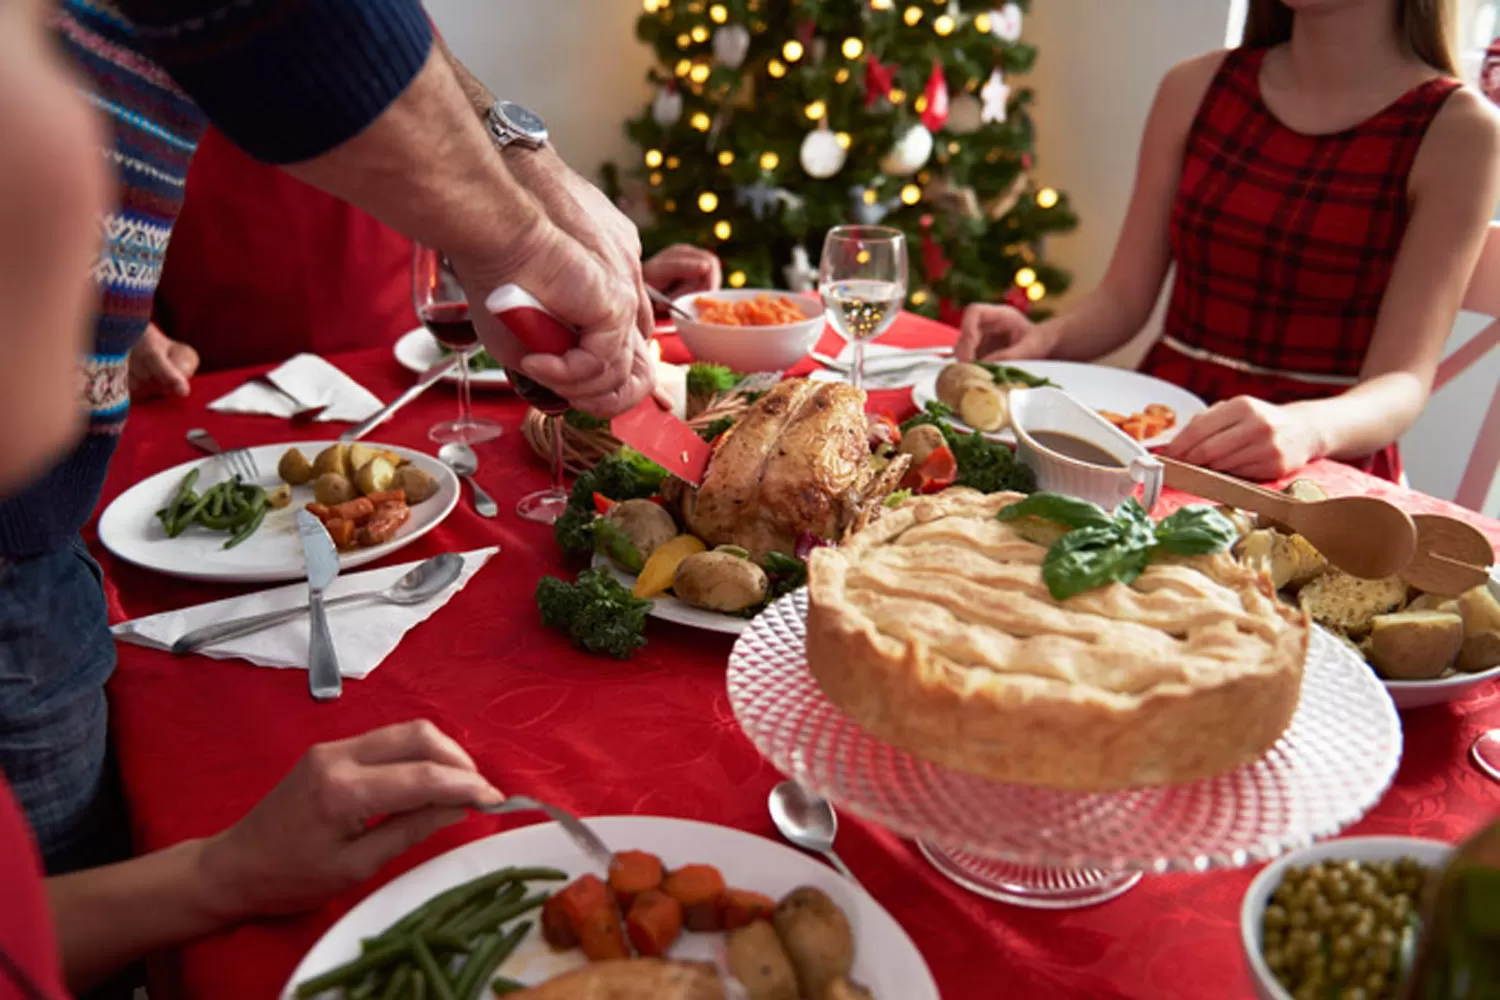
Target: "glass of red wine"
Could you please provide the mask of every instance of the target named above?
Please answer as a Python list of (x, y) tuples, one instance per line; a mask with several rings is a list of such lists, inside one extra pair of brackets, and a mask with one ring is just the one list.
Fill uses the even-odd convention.
[(470, 445), (499, 438), (503, 431), (498, 422), (473, 416), (470, 391), (470, 361), (481, 348), (470, 315), (469, 305), (461, 286), (446, 257), (438, 250), (419, 245), (415, 248), (413, 267), (413, 304), (423, 325), (445, 349), (460, 356), (458, 368), (459, 396), (459, 414), (457, 418), (434, 425), (429, 432), (430, 439), (442, 443), (461, 443)]
[(564, 482), (563, 449), (563, 434), (564, 414), (571, 408), (565, 399), (516, 370), (507, 368), (507, 375), (513, 389), (526, 402), (550, 418), (552, 433), (552, 482), (549, 488), (528, 494), (519, 501), (516, 510), (520, 517), (540, 523), (551, 524), (557, 521), (567, 508), (570, 494)]

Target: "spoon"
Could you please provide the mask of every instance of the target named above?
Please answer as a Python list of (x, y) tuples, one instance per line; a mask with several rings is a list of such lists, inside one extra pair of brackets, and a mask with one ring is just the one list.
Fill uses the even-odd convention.
[(1336, 497), (1318, 501), (1303, 501), (1212, 471), (1157, 455), (1165, 470), (1165, 485), (1188, 493), (1262, 515), (1300, 534), (1334, 565), (1353, 576), (1368, 579), (1378, 579), (1397, 574), (1407, 567), (1417, 550), (1417, 530), (1411, 517), (1387, 501), (1365, 496)]
[(768, 806), (774, 823), (781, 834), (791, 843), (806, 850), (821, 854), (846, 878), (858, 886), (860, 882), (832, 849), (837, 830), (837, 817), (831, 805), (827, 800), (813, 794), (794, 781), (788, 780), (777, 785), (769, 795)]
[(478, 467), (478, 459), (472, 448), (460, 442), (453, 442), (442, 446), (438, 454), (439, 459), (451, 468), (453, 472), (468, 482), (473, 492), (473, 503), (476, 513), (483, 517), (492, 518), (498, 515), (498, 507), (495, 502), (479, 485), (473, 477)]
[(1479, 735), (1472, 744), (1471, 755), (1476, 765), (1493, 780), (1500, 782), (1500, 729), (1493, 729)]
[[(442, 592), (456, 581), (463, 568), (463, 557), (453, 553), (445, 553), (423, 561), (384, 591), (373, 591), (343, 596), (324, 601), (324, 609), (358, 602), (373, 601), (405, 606), (421, 604)], [(173, 643), (171, 650), (174, 654), (184, 655), (214, 644), (243, 636), (295, 619), (308, 611), (306, 604), (288, 609), (264, 613), (206, 626), (183, 635)]]
[(1475, 527), (1458, 519), (1441, 515), (1418, 514), (1411, 516), (1417, 530), (1417, 550), (1411, 561), (1401, 572), (1403, 579), (1418, 590), (1444, 596), (1457, 596), (1489, 581), (1491, 567), (1495, 560), (1495, 551), (1487, 537)]
[(689, 313), (671, 298), (654, 288), (647, 286), (647, 291), (650, 298), (659, 305), (681, 318), (690, 321), (696, 321), (696, 317)]

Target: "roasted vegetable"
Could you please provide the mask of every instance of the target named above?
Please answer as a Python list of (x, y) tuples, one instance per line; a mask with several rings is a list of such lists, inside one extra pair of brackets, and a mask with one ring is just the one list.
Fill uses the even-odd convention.
[(1285, 535), (1267, 527), (1250, 532), (1240, 541), (1237, 553), (1243, 561), (1260, 565), (1269, 575), (1276, 590), (1299, 588), (1322, 574), (1327, 568), (1327, 560), (1301, 535)]
[(639, 955), (649, 957), (663, 957), (680, 934), (683, 924), (683, 909), (678, 901), (657, 888), (649, 888), (635, 896), (629, 906), (625, 920), (627, 937)]
[(376, 457), (359, 467), (354, 477), (354, 483), (359, 492), (366, 495), (382, 492), (392, 488), (395, 475), (395, 468), (383, 457)]
[(728, 932), (726, 939), (726, 960), (730, 971), (743, 987), (749, 1000), (798, 1000), (799, 993), (797, 976), (791, 960), (776, 931), (769, 923), (758, 921)]
[(608, 884), (622, 907), (629, 907), (636, 896), (647, 890), (659, 888), (665, 876), (661, 860), (655, 855), (639, 850), (616, 851), (614, 865), (608, 875)]
[(965, 387), (957, 408), (960, 419), (971, 427), (984, 432), (998, 431), (1009, 423), (1009, 410), (1007, 398), (1000, 389), (991, 384), (972, 383)]
[(949, 427), (943, 418), (952, 414), (952, 409), (938, 401), (928, 403), (924, 412), (906, 421), (901, 428), (904, 435), (923, 425), (934, 426), (942, 433), (957, 462), (959, 474), (955, 484), (987, 493), (1006, 491), (1031, 493), (1036, 491), (1036, 479), (1034, 471), (1016, 459), (1011, 448), (1002, 443), (992, 441), (982, 435), (958, 432)]
[(388, 488), (402, 491), (408, 504), (415, 505), (423, 503), (437, 493), (439, 487), (436, 479), (424, 470), (411, 463), (397, 468)]
[(347, 459), (349, 467), (356, 473), (376, 458), (384, 457), (382, 451), (360, 443), (353, 443), (348, 446)]
[(1227, 505), (1219, 505), (1214, 508), (1222, 514), (1235, 526), (1238, 536), (1242, 540), (1255, 529), (1255, 520), (1254, 515)]
[(349, 479), (355, 470), (351, 468), (349, 461), (349, 445), (338, 443), (329, 446), (319, 453), (313, 461), (312, 474), (315, 479), (329, 473), (337, 473)]
[(1464, 641), (1462, 619), (1456, 614), (1418, 610), (1379, 615), (1373, 618), (1367, 643), (1368, 657), (1372, 665), (1384, 676), (1398, 680), (1424, 680), (1438, 677), (1453, 664)]
[(575, 480), (567, 509), (554, 526), (554, 537), (566, 555), (576, 559), (594, 552), (593, 524), (595, 519), (594, 498), (595, 493), (615, 501), (651, 497), (659, 491), (667, 471), (631, 449), (623, 448), (600, 460), (593, 469), (581, 473)]
[(847, 977), (853, 965), (854, 951), (853, 935), (846, 915), (823, 891), (812, 887), (800, 887), (781, 900), (774, 915), (775, 931), (792, 962), (803, 997), (821, 997), (830, 983)]
[(327, 472), (319, 475), (313, 484), (315, 502), (331, 508), (354, 498), (359, 495), (354, 484), (340, 472)]
[(1466, 638), (1485, 632), (1500, 631), (1500, 604), (1488, 587), (1482, 585), (1466, 592), (1458, 598), (1459, 609), (1464, 621)]
[(1476, 673), (1500, 666), (1500, 631), (1487, 631), (1468, 635), (1464, 639), (1455, 665), (1458, 670), (1468, 673)]
[(292, 499), (291, 485), (284, 483), (267, 491), (266, 496), (267, 504), (273, 509), (284, 509), (289, 505)]
[(912, 428), (911, 432), (902, 436), (899, 451), (913, 456), (913, 465), (919, 465), (937, 448), (946, 447), (947, 443), (941, 431), (935, 425), (923, 424)]
[(959, 407), (965, 390), (972, 385), (982, 385), (994, 388), (994, 380), (990, 372), (975, 364), (959, 362), (945, 366), (939, 374), (936, 384), (936, 394), (938, 399), (956, 411)]
[(1460, 605), (1457, 599), (1437, 594), (1423, 593), (1418, 595), (1409, 602), (1403, 610), (1418, 611), (1441, 611), (1461, 615)]
[(764, 602), (768, 592), (769, 582), (766, 573), (760, 566), (748, 559), (724, 552), (704, 552), (686, 557), (678, 566), (674, 575), (672, 589), (678, 598), (689, 605), (707, 610), (737, 613)]
[(770, 897), (759, 893), (736, 889), (727, 889), (719, 901), (721, 915), (720, 922), (725, 930), (733, 930), (759, 920), (769, 921), (773, 918), (776, 902)]
[(293, 485), (302, 485), (310, 481), (314, 475), (313, 465), (299, 449), (294, 447), (285, 451), (278, 464), (278, 476), (286, 483)]
[(741, 380), (741, 376), (725, 366), (701, 362), (695, 362), (689, 366), (686, 378), (686, 388), (689, 395), (708, 397), (732, 390)]
[(1306, 585), (1299, 594), (1299, 604), (1318, 624), (1359, 637), (1369, 632), (1374, 617), (1396, 611), (1406, 598), (1406, 584), (1397, 576), (1376, 580), (1367, 580), (1354, 577), (1332, 566), (1323, 574)]
[(866, 988), (847, 979), (840, 979), (832, 982), (825, 988), (821, 1000), (874, 1000), (874, 995)]
[(574, 644), (585, 651), (623, 659), (645, 644), (643, 632), (651, 602), (637, 599), (602, 567), (583, 570), (573, 584), (548, 576), (539, 581), (534, 596), (544, 624), (568, 635)]
[(1329, 499), (1329, 494), (1320, 484), (1313, 480), (1304, 478), (1298, 478), (1293, 480), (1283, 488), (1282, 493), (1296, 500), (1304, 502), (1317, 502)]
[(668, 873), (662, 883), (662, 891), (682, 905), (684, 927), (694, 931), (714, 931), (722, 929), (722, 916), (720, 902), (727, 887), (721, 874), (711, 866), (703, 864), (689, 864)]
[(609, 552), (605, 552), (622, 570), (639, 574), (645, 561), (662, 545), (678, 536), (677, 526), (671, 515), (662, 506), (647, 499), (627, 499), (613, 504), (603, 516), (602, 523), (618, 528), (638, 556), (638, 561), (633, 561), (633, 568), (628, 567)]
[(634, 596), (644, 599), (651, 599), (664, 593), (671, 588), (677, 570), (681, 562), (689, 556), (705, 551), (705, 545), (694, 536), (683, 534), (660, 546), (647, 558), (632, 590)]

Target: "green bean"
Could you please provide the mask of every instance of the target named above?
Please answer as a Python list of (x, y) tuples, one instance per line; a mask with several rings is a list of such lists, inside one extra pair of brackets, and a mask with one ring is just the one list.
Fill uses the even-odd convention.
[(217, 518), (222, 516), (227, 498), (225, 494), (221, 492), (215, 495), (208, 508), (207, 513), (210, 518)]
[(486, 982), (493, 977), (496, 970), (515, 949), (532, 927), (532, 923), (527, 921), (520, 924), (503, 936), (493, 939), (488, 947), (481, 946), (469, 960), (455, 990), (456, 1000), (473, 1000), (478, 996)]
[(501, 976), (491, 982), (491, 990), (496, 997), (501, 997), (522, 991), (528, 988), (525, 984)]
[(411, 949), (416, 959), (418, 967), (424, 974), (428, 981), (428, 985), (436, 1000), (456, 1000), (447, 978), (438, 967), (432, 953), (421, 936), (412, 938)]
[(396, 941), (371, 950), (353, 960), (297, 985), (295, 995), (300, 998), (312, 997), (327, 990), (353, 984), (366, 973), (407, 957), (413, 949), (412, 941)]
[(266, 516), (267, 506), (262, 504), (255, 512), (248, 522), (236, 530), (236, 532), (229, 540), (224, 543), (224, 549), (231, 549), (238, 545), (252, 535), (259, 527)]
[(212, 498), (216, 487), (211, 489), (198, 499), (186, 512), (182, 513), (168, 530), (169, 537), (177, 537), (198, 518)]
[(376, 992), (382, 981), (376, 972), (366, 973), (366, 977), (346, 993), (346, 1000), (374, 1000)]
[(505, 922), (542, 905), (549, 896), (543, 891), (514, 902), (501, 903), (498, 899), (472, 916), (469, 920), (452, 930), (463, 937), (497, 928)]
[(380, 994), (380, 1000), (399, 1000), (407, 994), (414, 968), (408, 965), (401, 965), (387, 982), (385, 990)]
[(174, 519), (186, 503), (199, 476), (200, 472), (199, 468), (192, 468), (184, 477), (166, 508), (170, 519)]
[(427, 980), (426, 975), (419, 969), (414, 969), (412, 975), (410, 996), (412, 1000), (426, 1000), (428, 991)]
[(494, 889), (510, 882), (513, 877), (514, 869), (506, 868), (476, 878), (444, 891), (401, 918), (383, 933), (382, 937), (394, 934), (400, 934), (420, 929), (434, 930), (450, 915), (469, 901), (484, 891)]
[(515, 902), (523, 898), (525, 891), (525, 885), (519, 882), (516, 882), (504, 888), (496, 894), (496, 902)]

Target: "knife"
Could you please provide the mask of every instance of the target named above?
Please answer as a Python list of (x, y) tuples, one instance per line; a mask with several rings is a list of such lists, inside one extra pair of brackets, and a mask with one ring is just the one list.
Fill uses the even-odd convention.
[(338, 575), (339, 565), (336, 547), (322, 523), (307, 510), (298, 510), (296, 517), (298, 532), (302, 545), (308, 578), (311, 633), (309, 656), (309, 684), (312, 697), (317, 701), (331, 701), (341, 697), (341, 675), (327, 620), (324, 604), (324, 593)]
[[(682, 479), (694, 485), (701, 485), (713, 449), (690, 427), (671, 412), (669, 406), (652, 394), (632, 409), (610, 421), (610, 433)], [(516, 285), (506, 285), (493, 291), (486, 301), (486, 307), (532, 353), (561, 354), (577, 345), (578, 333), (547, 310), (538, 300)]]
[(356, 441), (362, 438), (427, 389), (460, 363), (462, 358), (459, 354), (443, 359), (431, 366), (422, 373), (416, 383), (393, 401), (368, 419), (341, 434), (339, 440), (346, 443)]

